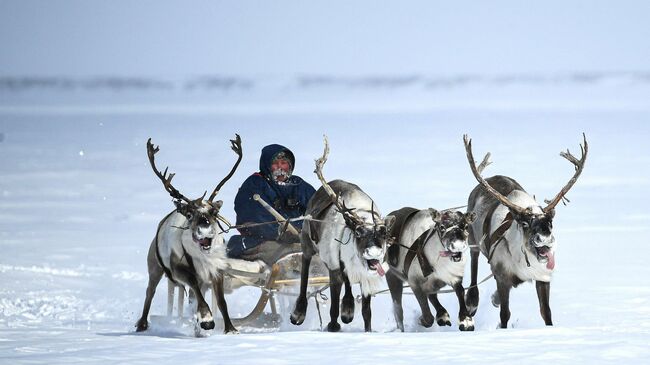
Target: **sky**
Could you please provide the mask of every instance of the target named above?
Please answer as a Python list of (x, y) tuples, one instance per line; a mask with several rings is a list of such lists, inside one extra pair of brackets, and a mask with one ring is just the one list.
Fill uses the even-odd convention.
[(49, 75), (66, 76), (111, 75), (170, 75), (221, 74), (270, 75), (285, 74), (432, 74), (558, 72), (577, 71), (633, 71), (646, 70), (650, 61), (650, 28), (647, 24), (650, 14), (650, 1), (551, 1), (535, 2), (509, 1), (469, 2), (416, 1), (402, 2), (370, 1), (228, 1), (71, 1), (0, 0), (0, 76)]

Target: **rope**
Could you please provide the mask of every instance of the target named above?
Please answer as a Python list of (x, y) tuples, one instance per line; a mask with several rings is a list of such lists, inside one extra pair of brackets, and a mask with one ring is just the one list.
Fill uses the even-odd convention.
[[(224, 233), (229, 233), (230, 230), (235, 229), (243, 228), (254, 227), (272, 224), (281, 224), (276, 220), (272, 221), (263, 222), (255, 223), (248, 223), (237, 225), (230, 225), (227, 229), (222, 232)], [(305, 216), (303, 215), (295, 218), (286, 219), (285, 223), (286, 222), (291, 222), (303, 220), (308, 220), (320, 222), (326, 222), (323, 220), (314, 219), (309, 215)]]
[(321, 332), (323, 330), (323, 326), (322, 317), (320, 309), (320, 305), (316, 297), (314, 296), (315, 303), (319, 319), (320, 327)]
[[(490, 274), (483, 279), (475, 285), (472, 285), (464, 289), (466, 291), (472, 288), (477, 287), (485, 282), (494, 276), (493, 274)], [(444, 290), (440, 290), (427, 294), (437, 294), (452, 293), (456, 292), (452, 289), (446, 289)], [(389, 291), (391, 289), (384, 289), (373, 294), (373, 295), (382, 294)], [(403, 288), (410, 288), (410, 286), (408, 285), (404, 285)], [(413, 294), (412, 292), (408, 293), (408, 292), (404, 294), (414, 295)]]
[[(225, 222), (224, 223), (228, 224), (228, 228), (222, 232), (227, 234), (232, 229), (246, 228), (250, 227), (254, 227), (272, 224), (280, 224), (276, 219), (272, 221), (263, 222), (255, 223), (246, 223), (238, 225), (232, 225)], [(341, 225), (345, 226), (345, 223), (337, 223), (335, 222), (312, 218), (311, 215), (302, 215), (298, 217), (286, 219), (285, 222), (291, 222), (303, 220), (308, 220), (316, 222), (332, 224), (337, 225)], [(460, 206), (448, 208), (441, 211), (448, 211), (463, 208), (468, 206), (466, 205)], [(366, 225), (371, 225), (370, 223)]]

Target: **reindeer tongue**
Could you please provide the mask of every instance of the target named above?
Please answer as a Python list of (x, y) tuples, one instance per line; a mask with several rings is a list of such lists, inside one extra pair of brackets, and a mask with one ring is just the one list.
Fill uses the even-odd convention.
[(553, 270), (555, 266), (555, 262), (554, 253), (551, 251), (549, 251), (546, 255), (546, 256), (548, 260), (546, 266), (547, 269), (552, 270)]
[(377, 263), (374, 264), (373, 267), (377, 272), (380, 276), (384, 276), (385, 274), (385, 272), (380, 262), (378, 260)]

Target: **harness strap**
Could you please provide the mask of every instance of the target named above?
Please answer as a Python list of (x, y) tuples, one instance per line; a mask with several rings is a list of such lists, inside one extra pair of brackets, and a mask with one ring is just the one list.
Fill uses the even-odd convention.
[(432, 235), (435, 231), (435, 225), (430, 229), (421, 234), (411, 246), (408, 250), (405, 258), (404, 265), (404, 270), (403, 272), (406, 277), (408, 277), (408, 273), (411, 265), (415, 257), (417, 257), (419, 263), (423, 273), (425, 277), (429, 276), (430, 274), (434, 272), (433, 268), (429, 262), (426, 258), (424, 254), (424, 247)]
[(500, 225), (489, 237), (486, 243), (486, 247), (488, 251), (488, 262), (489, 264), (498, 244), (503, 241), (503, 237), (505, 233), (511, 226), (514, 219), (511, 213), (509, 211)]

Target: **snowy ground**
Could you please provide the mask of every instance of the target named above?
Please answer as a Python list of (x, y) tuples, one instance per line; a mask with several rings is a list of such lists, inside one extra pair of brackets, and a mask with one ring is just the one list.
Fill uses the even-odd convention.
[[(647, 262), (650, 227), (647, 191), (650, 186), (650, 126), (650, 84), (620, 76), (583, 81), (500, 84), (487, 82), (423, 91), (417, 83), (406, 88), (368, 88), (348, 83), (331, 83), (304, 90), (269, 88), (280, 92), (202, 91), (202, 98), (168, 90), (133, 105), (133, 97), (109, 90), (0, 90), (0, 364), (70, 363), (195, 364), (414, 363), (419, 361), (453, 363), (645, 363), (650, 361), (650, 266)], [(277, 329), (242, 328), (239, 336), (223, 336), (219, 330), (204, 338), (194, 338), (190, 327), (155, 323), (149, 331), (135, 335), (133, 326), (140, 314), (147, 279), (145, 254), (158, 222), (173, 206), (149, 167), (144, 146), (148, 137), (161, 146), (158, 163), (177, 173), (174, 183), (186, 195), (196, 197), (213, 188), (235, 161), (226, 141), (238, 132), (242, 137), (245, 157), (238, 171), (219, 196), (225, 203), (222, 213), (233, 220), (232, 201), (238, 185), (257, 168), (258, 151), (268, 143), (282, 143), (297, 153), (297, 173), (317, 187), (312, 161), (322, 153), (322, 134), (328, 134), (332, 151), (324, 172), (327, 179), (343, 178), (358, 184), (387, 212), (405, 206), (445, 208), (464, 204), (475, 183), (466, 163), (461, 135), (468, 133), (474, 140), (475, 156), (491, 150), (493, 163), (485, 173), (512, 175), (540, 201), (557, 193), (574, 171), (557, 153), (568, 147), (575, 152), (584, 130), (591, 148), (585, 172), (568, 196), (572, 203), (556, 210), (555, 234), (558, 241), (557, 266), (551, 292), (554, 327), (545, 327), (539, 315), (534, 286), (526, 283), (513, 291), (511, 328), (497, 331), (498, 311), (488, 302), (495, 282), (483, 284), (474, 333), (459, 333), (455, 319), (453, 327), (424, 329), (417, 324), (418, 308), (412, 297), (405, 299), (406, 334), (396, 332), (388, 294), (373, 299), (373, 333), (364, 333), (360, 314), (338, 334), (321, 332), (312, 301), (305, 325), (296, 328), (286, 321)], [(247, 288), (226, 297), (232, 314), (245, 313), (257, 295)], [(165, 287), (161, 285), (151, 313), (163, 315)], [(458, 308), (452, 295), (441, 298), (453, 318)], [(479, 276), (488, 274), (483, 260)], [(178, 106), (168, 100), (182, 100)]]

